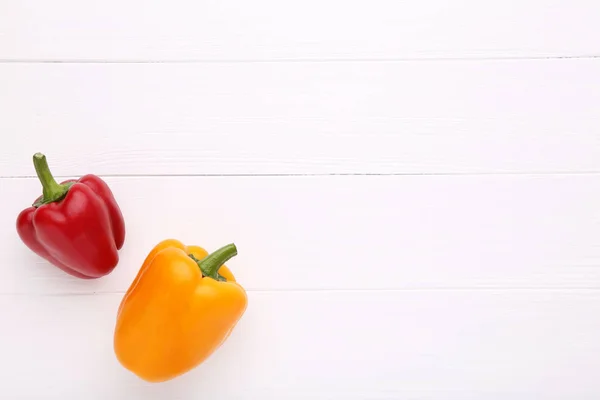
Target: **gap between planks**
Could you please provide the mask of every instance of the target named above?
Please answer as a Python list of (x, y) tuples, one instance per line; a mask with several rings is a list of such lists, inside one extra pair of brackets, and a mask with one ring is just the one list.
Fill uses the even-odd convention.
[(458, 62), (485, 61), (513, 61), (548, 60), (599, 59), (600, 54), (578, 54), (574, 55), (522, 56), (454, 57), (445, 57), (441, 56), (433, 57), (409, 57), (387, 58), (320, 58), (316, 59), (306, 58), (259, 59), (176, 59), (172, 60), (150, 59), (136, 60), (116, 59), (0, 59), (0, 64), (113, 64), (214, 64), (218, 63), (229, 64), (252, 63), (384, 63), (407, 62), (441, 62), (454, 61)]
[[(100, 176), (114, 178), (156, 178), (189, 177), (327, 177), (368, 176), (392, 177), (403, 176), (572, 176), (589, 176), (600, 175), (600, 171), (589, 171), (524, 171), (502, 172), (424, 172), (420, 173), (416, 172), (412, 173), (280, 173), (226, 174), (97, 174)], [(37, 179), (37, 176), (31, 175), (25, 175), (21, 176), (0, 176), (0, 179)], [(54, 177), (63, 179), (73, 177), (70, 175), (54, 175)]]
[[(385, 289), (331, 289), (327, 288), (305, 289), (246, 289), (246, 293), (271, 294), (282, 293), (297, 294), (330, 293), (334, 294), (339, 293), (381, 293), (432, 292), (483, 292), (492, 293), (523, 292), (534, 293), (538, 292), (569, 293), (596, 292), (600, 292), (600, 287), (487, 287), (484, 286), (480, 287), (420, 287)], [(90, 292), (68, 292), (46, 293), (12, 292), (0, 292), (0, 296), (27, 297), (66, 297), (89, 296), (116, 295), (125, 295), (125, 291), (94, 291)]]

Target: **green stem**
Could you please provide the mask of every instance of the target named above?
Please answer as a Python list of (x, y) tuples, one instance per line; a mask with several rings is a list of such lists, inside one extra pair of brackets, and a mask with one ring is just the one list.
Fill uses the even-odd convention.
[(225, 278), (218, 274), (219, 268), (226, 262), (237, 255), (237, 247), (233, 243), (222, 247), (201, 260), (199, 260), (191, 254), (189, 255), (198, 265), (201, 270), (203, 275), (221, 281), (225, 281)]
[(62, 198), (67, 192), (70, 185), (62, 185), (57, 182), (50, 171), (45, 155), (41, 153), (36, 153), (33, 157), (33, 161), (36, 173), (43, 187), (43, 197), (40, 203), (44, 204), (56, 201)]

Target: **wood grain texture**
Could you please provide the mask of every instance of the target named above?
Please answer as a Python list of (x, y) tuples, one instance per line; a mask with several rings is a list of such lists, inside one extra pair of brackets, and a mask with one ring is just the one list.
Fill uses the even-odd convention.
[(600, 45), (596, 39), (600, 12), (600, 4), (593, 0), (539, 0), (492, 2), (469, 0), (448, 1), (442, 0), (375, 0), (311, 0), (295, 3), (266, 0), (252, 1), (230, 0), (195, 2), (180, 0), (165, 2), (107, 0), (91, 5), (73, 0), (6, 0), (0, 3), (0, 58), (26, 60), (256, 60), (343, 59), (529, 57), (600, 55)]
[[(474, 0), (309, 0), (293, 3), (273, 0), (143, 1), (82, 3), (74, 0), (8, 0), (0, 2), (0, 302), (3, 315), (0, 333), (0, 398), (47, 400), (337, 399), (352, 400), (597, 400), (600, 396), (600, 159), (600, 2), (591, 0), (539, 0), (482, 2)], [(112, 336), (118, 304), (149, 250), (168, 236), (212, 250), (234, 241), (240, 254), (228, 263), (249, 294), (249, 309), (230, 338), (205, 364), (176, 380), (156, 385), (145, 384), (119, 365), (112, 350)], [(124, 212), (128, 233), (119, 266), (110, 276), (94, 281), (75, 280), (49, 265), (20, 244), (15, 227), (16, 215), (41, 193), (30, 159), (37, 150), (46, 153), (56, 176), (75, 177), (91, 172), (106, 178)]]
[(480, 400), (528, 399), (551, 400), (570, 398), (594, 400), (600, 391), (597, 373), (600, 363), (594, 355), (600, 351), (597, 333), (600, 329), (600, 295), (595, 291), (492, 291), (459, 291), (373, 292), (249, 292), (249, 309), (227, 342), (203, 365), (176, 380), (157, 385), (146, 384), (122, 368), (114, 356), (112, 348), (112, 331), (121, 294), (77, 296), (0, 296), (0, 306), (3, 310), (3, 328), (0, 332), (0, 350), (8, 364), (0, 378), (3, 392), (13, 399), (162, 399), (185, 400), (198, 398), (223, 399), (324, 399), (340, 398), (356, 400), (416, 398), (430, 400), (453, 399)]
[(125, 214), (128, 233), (119, 266), (107, 277), (91, 282), (70, 278), (33, 254), (19, 242), (14, 226), (16, 214), (36, 198), (41, 189), (35, 179), (0, 179), (4, 213), (0, 214), (1, 238), (0, 264), (3, 268), (0, 292), (16, 294), (125, 292), (148, 252), (159, 241), (171, 237), (212, 250), (235, 241), (240, 254), (228, 264), (247, 288), (257, 290), (391, 289), (506, 288), (518, 289), (577, 288), (600, 288), (600, 207), (600, 175), (565, 176), (411, 176), (349, 177), (209, 177), (107, 178)]
[(509, 173), (600, 172), (600, 59), (592, 60), (347, 63), (291, 63), (139, 64), (0, 64), (0, 108), (4, 110), (0, 125), (5, 145), (0, 147), (0, 176), (32, 176), (31, 155), (38, 150), (47, 153), (54, 172), (59, 175), (94, 173), (115, 175), (240, 174), (296, 174)]

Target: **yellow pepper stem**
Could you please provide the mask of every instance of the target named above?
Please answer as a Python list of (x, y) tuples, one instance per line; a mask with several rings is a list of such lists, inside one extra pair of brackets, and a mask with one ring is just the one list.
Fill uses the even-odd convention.
[(227, 280), (218, 273), (219, 268), (226, 262), (238, 254), (235, 244), (231, 243), (213, 252), (201, 260), (199, 260), (191, 254), (189, 255), (198, 265), (202, 272), (203, 276), (212, 278), (219, 281), (225, 281)]

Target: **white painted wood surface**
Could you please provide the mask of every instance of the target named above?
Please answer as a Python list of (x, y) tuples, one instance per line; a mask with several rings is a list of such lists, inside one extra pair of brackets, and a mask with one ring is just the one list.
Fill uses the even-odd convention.
[(600, 367), (597, 333), (600, 328), (600, 297), (596, 291), (564, 290), (535, 291), (503, 290), (410, 291), (311, 291), (249, 292), (249, 310), (225, 345), (202, 366), (178, 379), (156, 385), (142, 383), (136, 377), (124, 372), (112, 354), (111, 334), (121, 294), (0, 297), (5, 320), (19, 322), (3, 324), (0, 349), (5, 356), (2, 382), (7, 398), (128, 399), (244, 399), (248, 398), (285, 399), (436, 399), (501, 400), (506, 398), (595, 399), (598, 393), (597, 372)]
[[(0, 253), (0, 263), (6, 266), (0, 285), (0, 291), (13, 294), (109, 293), (126, 291), (150, 248), (166, 237), (175, 237), (187, 243), (197, 243), (213, 250), (234, 240), (241, 254), (229, 263), (241, 281), (250, 290), (310, 290), (495, 288), (512, 289), (588, 288), (600, 286), (600, 247), (595, 237), (600, 237), (600, 175), (482, 176), (435, 176), (207, 177), (107, 177), (127, 219), (129, 231), (119, 268), (106, 278), (92, 282), (66, 278), (27, 251), (11, 229), (6, 230), (2, 242), (10, 245), (13, 251)], [(5, 215), (0, 216), (0, 225), (12, 227), (14, 216), (37, 195), (40, 186), (35, 179), (0, 179), (2, 193), (16, 193), (4, 200)]]
[[(593, 0), (500, 2), (454, 1), (307, 1), (295, 4), (271, 0), (203, 2), (82, 2), (0, 1), (0, 269), (0, 305), (2, 309), (0, 399), (311, 399), (542, 400), (600, 398), (600, 115), (599, 3)], [(240, 255), (228, 263), (249, 293), (249, 309), (228, 341), (203, 366), (175, 380), (155, 385), (146, 384), (118, 365), (111, 348), (117, 306), (149, 249), (167, 236), (212, 249), (234, 240)], [(110, 276), (91, 282), (68, 277), (29, 252), (15, 234), (15, 215), (41, 193), (30, 160), (35, 151), (46, 152), (54, 172), (62, 178), (97, 172), (107, 180), (124, 212), (128, 231), (119, 266)]]
[(460, 62), (312, 63), (116, 64), (0, 64), (0, 107), (7, 112), (0, 122), (1, 132), (15, 132), (14, 145), (0, 148), (0, 168), (6, 176), (25, 176), (35, 174), (30, 163), (31, 139), (53, 159), (54, 171), (62, 176), (93, 171), (100, 174), (195, 174), (454, 173), (592, 172), (600, 170), (600, 59), (576, 60), (478, 61)]
[(5, 59), (36, 60), (134, 60), (252, 60), (446, 58), (582, 56), (600, 55), (600, 45), (597, 40), (597, 28), (600, 5), (596, 0), (529, 0), (525, 1), (433, 0), (308, 0), (293, 3), (274, 0), (258, 0), (251, 2), (232, 0), (193, 2), (188, 0), (162, 1), (132, 0), (128, 1), (110, 0), (90, 4), (74, 0), (5, 0), (0, 3), (0, 54)]

